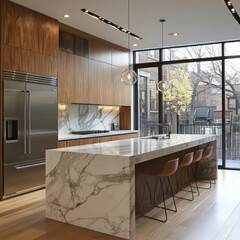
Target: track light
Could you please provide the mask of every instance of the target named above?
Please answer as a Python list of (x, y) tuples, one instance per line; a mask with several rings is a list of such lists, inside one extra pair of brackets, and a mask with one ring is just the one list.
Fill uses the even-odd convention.
[(105, 23), (111, 27), (118, 30), (131, 36), (138, 40), (140, 40), (143, 38), (133, 33), (128, 30), (127, 30), (120, 26), (108, 20), (107, 20), (100, 16), (86, 9), (81, 9), (82, 13), (83, 12), (89, 16), (97, 20), (99, 20)]
[(233, 5), (231, 1), (229, 0), (224, 0), (226, 4), (226, 5), (231, 13), (232, 13), (233, 16), (240, 25), (240, 18), (237, 12), (236, 11), (236, 10)]

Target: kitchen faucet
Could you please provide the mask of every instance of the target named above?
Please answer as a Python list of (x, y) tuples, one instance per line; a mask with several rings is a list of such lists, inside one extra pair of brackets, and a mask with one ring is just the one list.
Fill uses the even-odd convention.
[(147, 127), (150, 127), (150, 134), (151, 136), (156, 134), (154, 130), (155, 127), (158, 127), (158, 134), (166, 133), (164, 134), (166, 134), (166, 138), (170, 138), (171, 130), (171, 123), (152, 123), (147, 125), (149, 126)]

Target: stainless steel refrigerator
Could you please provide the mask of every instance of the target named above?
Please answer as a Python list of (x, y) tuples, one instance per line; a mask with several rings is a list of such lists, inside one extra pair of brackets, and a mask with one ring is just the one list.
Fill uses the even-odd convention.
[(58, 136), (57, 129), (57, 78), (6, 70), (4, 70), (4, 128), (3, 159), (4, 163), (3, 174), (3, 180), (4, 196), (9, 196), (18, 194), (38, 188), (43, 187), (45, 183), (45, 149), (57, 148), (57, 140)]

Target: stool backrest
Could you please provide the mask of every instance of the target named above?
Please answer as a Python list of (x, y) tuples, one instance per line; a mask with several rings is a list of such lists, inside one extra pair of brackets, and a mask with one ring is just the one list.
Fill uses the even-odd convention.
[(191, 152), (186, 154), (185, 154), (183, 158), (180, 160), (179, 167), (182, 167), (187, 166), (191, 164), (193, 160), (193, 154), (195, 153)]
[(202, 155), (203, 158), (208, 158), (212, 156), (213, 150), (213, 146), (209, 146), (206, 148), (205, 149), (203, 153), (203, 157)]
[(194, 152), (193, 161), (192, 162), (194, 163), (200, 161), (202, 159), (203, 151), (205, 149), (200, 149)]
[(161, 171), (161, 175), (168, 176), (169, 176), (173, 175), (176, 171), (178, 167), (179, 159), (180, 158), (176, 158), (176, 159), (171, 160), (167, 162), (166, 163), (163, 168), (162, 173)]

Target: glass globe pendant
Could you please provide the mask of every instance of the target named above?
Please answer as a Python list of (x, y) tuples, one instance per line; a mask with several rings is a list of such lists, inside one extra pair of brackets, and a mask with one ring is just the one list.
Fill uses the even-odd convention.
[[(166, 81), (162, 79), (163, 80), (160, 80), (157, 84), (156, 82), (156, 86), (159, 92), (164, 92), (165, 89), (167, 85), (167, 81)], [(162, 49), (163, 47), (163, 39), (164, 41), (163, 37), (163, 33), (164, 35), (163, 31), (163, 27), (164, 23), (166, 20), (164, 19), (160, 19), (160, 21), (162, 24)], [(164, 73), (162, 74), (163, 76), (164, 78)]]
[(133, 85), (137, 82), (138, 78), (138, 77), (137, 73), (133, 70), (133, 65), (131, 63), (131, 57), (130, 40), (130, 7), (130, 0), (128, 0), (128, 31), (126, 32), (128, 35), (128, 47), (129, 51), (128, 56), (128, 65), (130, 65), (126, 68), (124, 70), (121, 75), (121, 82), (129, 86)]
[(128, 69), (127, 67), (122, 73), (121, 78), (121, 82), (127, 85), (133, 85), (137, 82), (138, 78), (138, 77), (137, 73), (133, 70), (133, 66), (131, 64)]
[(164, 92), (165, 88), (166, 88), (167, 82), (164, 80), (162, 80), (157, 83), (157, 87), (158, 91), (163, 92)]

